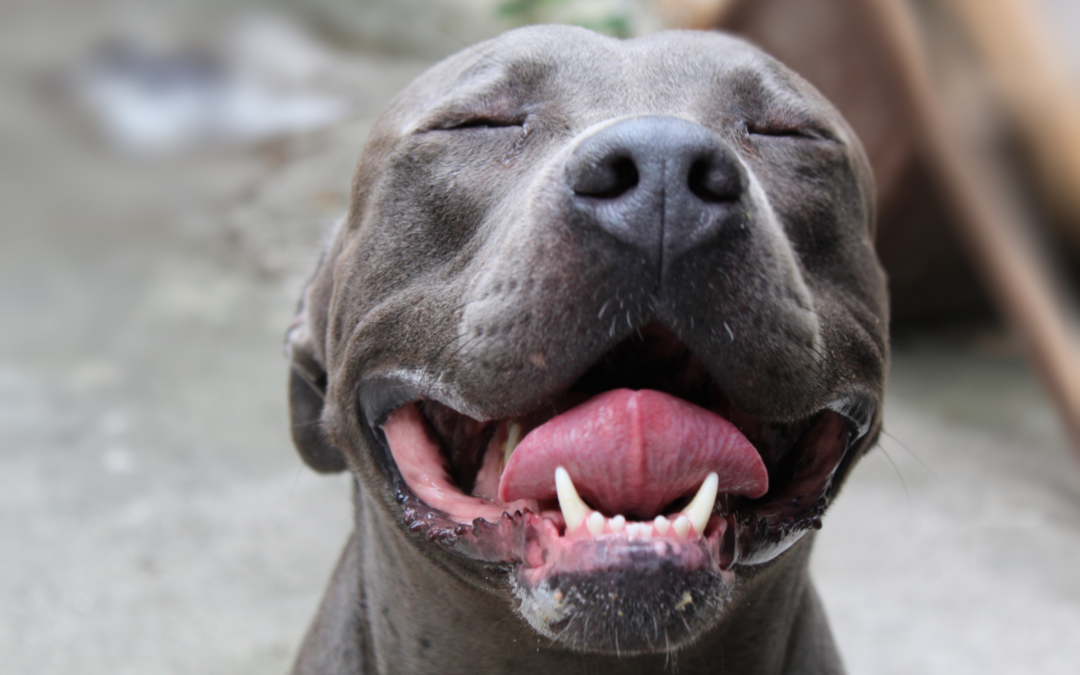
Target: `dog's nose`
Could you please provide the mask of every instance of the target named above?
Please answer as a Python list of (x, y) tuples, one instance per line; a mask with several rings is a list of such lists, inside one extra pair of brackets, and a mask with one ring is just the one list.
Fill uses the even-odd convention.
[(702, 126), (675, 117), (649, 116), (624, 120), (601, 130), (585, 140), (574, 150), (567, 164), (566, 180), (573, 193), (572, 200), (575, 209), (594, 225), (640, 250), (662, 270), (668, 261), (717, 235), (729, 220), (746, 189), (746, 176), (737, 157), (714, 133)]

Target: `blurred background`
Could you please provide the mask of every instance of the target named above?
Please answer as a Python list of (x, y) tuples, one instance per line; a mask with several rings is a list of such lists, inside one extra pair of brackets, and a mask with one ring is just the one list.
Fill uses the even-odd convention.
[(288, 441), (282, 337), (328, 228), (346, 209), (351, 170), (374, 120), (395, 92), (443, 55), (517, 25), (556, 20), (627, 37), (670, 27), (732, 30), (753, 40), (808, 77), (843, 109), (868, 148), (879, 186), (879, 248), (894, 299), (894, 356), (882, 444), (858, 467), (818, 537), (813, 570), (850, 673), (1080, 673), (1080, 421), (1080, 371), (1074, 317), (1080, 237), (1080, 0), (344, 0), (266, 1), (4, 0), (0, 15), (0, 673), (286, 673), (351, 526), (348, 477), (316, 475), (303, 467)]

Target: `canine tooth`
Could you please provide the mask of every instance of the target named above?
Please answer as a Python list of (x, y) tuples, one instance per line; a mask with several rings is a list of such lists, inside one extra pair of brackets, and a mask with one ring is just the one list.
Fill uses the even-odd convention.
[(622, 532), (626, 524), (625, 517), (621, 515), (617, 515), (609, 520), (609, 524), (612, 532), (617, 533)]
[(654, 526), (658, 534), (662, 535), (666, 535), (671, 526), (671, 521), (662, 515), (657, 515), (654, 521)]
[(603, 531), (606, 520), (603, 515), (599, 511), (594, 511), (586, 518), (586, 525), (590, 533), (594, 536), (600, 535)]
[(511, 456), (519, 443), (521, 434), (521, 425), (517, 422), (511, 422), (508, 427), (506, 440), (503, 447), (503, 465), (507, 464)]
[(676, 533), (679, 538), (686, 538), (690, 532), (691, 526), (691, 521), (684, 515), (680, 515), (674, 520), (673, 527)]
[(589, 513), (589, 509), (578, 494), (568, 472), (560, 465), (555, 471), (555, 479), (558, 502), (567, 527), (566, 532), (570, 533), (578, 529), (586, 519)]
[(711, 516), (716, 501), (718, 489), (718, 474), (714, 472), (708, 475), (693, 499), (683, 512), (693, 526), (697, 534), (704, 535), (705, 529)]

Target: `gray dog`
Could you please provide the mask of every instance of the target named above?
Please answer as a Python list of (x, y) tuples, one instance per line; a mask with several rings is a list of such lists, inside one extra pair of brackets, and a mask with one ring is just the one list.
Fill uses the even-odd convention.
[(293, 435), (303, 459), (318, 471), (351, 470), (355, 477), (355, 527), (295, 666), (295, 673), (657, 673), (838, 673), (842, 669), (807, 569), (813, 531), (852, 466), (877, 439), (888, 354), (885, 281), (873, 249), (873, 190), (868, 161), (848, 125), (820, 94), (781, 64), (741, 41), (714, 33), (673, 32), (622, 42), (568, 26), (517, 30), (445, 59), (400, 94), (374, 128), (355, 173), (349, 213), (317, 269), (288, 338)]

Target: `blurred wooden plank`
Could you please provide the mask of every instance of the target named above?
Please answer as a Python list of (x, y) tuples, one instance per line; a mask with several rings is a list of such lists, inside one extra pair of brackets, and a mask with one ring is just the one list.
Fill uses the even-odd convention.
[(972, 160), (972, 155), (948, 130), (947, 111), (942, 110), (932, 84), (915, 20), (903, 0), (865, 0), (894, 54), (898, 71), (910, 98), (924, 147), (936, 160), (932, 164), (956, 212), (956, 227), (1003, 313), (1019, 333), (1056, 402), (1075, 449), (1080, 453), (1080, 341), (1077, 337), (1074, 311), (1048, 271), (1050, 265), (1025, 234), (1025, 219), (1009, 193), (984, 166)]
[(947, 0), (946, 4), (954, 11), (977, 49), (991, 76), (1000, 99), (1020, 131), (1034, 161), (1040, 184), (1062, 216), (1058, 224), (1075, 253), (1080, 253), (1080, 82), (1073, 80), (1063, 54), (1037, 13), (1037, 7), (1029, 0)]
[(653, 0), (653, 5), (658, 16), (665, 27), (675, 29), (709, 29), (716, 25), (723, 13), (732, 4), (732, 0)]

